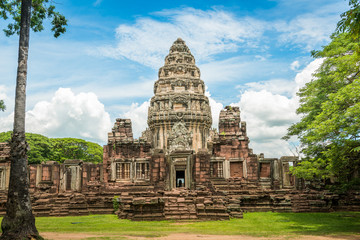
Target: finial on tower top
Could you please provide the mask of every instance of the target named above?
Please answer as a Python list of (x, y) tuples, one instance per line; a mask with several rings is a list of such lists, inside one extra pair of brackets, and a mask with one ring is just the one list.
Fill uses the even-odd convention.
[(174, 42), (180, 42), (184, 43), (184, 40), (183, 39), (179, 37), (180, 38), (176, 38), (178, 39)]
[(185, 41), (180, 38), (178, 38), (173, 44), (170, 49), (170, 53), (179, 52), (184, 52), (191, 53), (189, 49), (185, 43)]

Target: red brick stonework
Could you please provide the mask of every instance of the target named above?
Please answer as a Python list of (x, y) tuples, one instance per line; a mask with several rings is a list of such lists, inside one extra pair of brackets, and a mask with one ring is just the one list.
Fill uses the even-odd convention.
[[(171, 47), (163, 67), (159, 68), (158, 79), (154, 85), (154, 95), (150, 101), (148, 113), (148, 127), (139, 139), (134, 139), (130, 119), (116, 119), (114, 126), (108, 134), (108, 142), (104, 147), (102, 164), (85, 163), (80, 160), (67, 160), (62, 164), (51, 162), (29, 166), (30, 185), (34, 214), (38, 216), (58, 216), (113, 213), (113, 199), (118, 201), (119, 209), (117, 213), (119, 217), (135, 220), (160, 220), (164, 219), (185, 220), (206, 220), (229, 219), (229, 217), (242, 217), (242, 211), (269, 211), (290, 212), (348, 210), (360, 211), (360, 192), (354, 192), (348, 195), (338, 195), (322, 190), (311, 190), (302, 180), (290, 175), (289, 168), (297, 164), (297, 157), (265, 158), (263, 154), (256, 155), (249, 147), (249, 139), (247, 135), (246, 123), (241, 120), (239, 107), (227, 106), (220, 113), (218, 131), (211, 129), (212, 117), (209, 100), (205, 95), (205, 83), (200, 78), (200, 71), (195, 63), (195, 59), (183, 40), (177, 39)], [(4, 215), (9, 176), (9, 146), (5, 143), (0, 143), (0, 213)]]

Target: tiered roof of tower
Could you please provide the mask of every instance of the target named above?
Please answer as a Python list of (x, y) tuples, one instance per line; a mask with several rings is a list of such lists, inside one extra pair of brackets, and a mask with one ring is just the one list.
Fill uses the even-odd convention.
[(211, 112), (208, 98), (204, 95), (205, 89), (204, 83), (200, 78), (200, 70), (195, 64), (195, 60), (189, 49), (183, 40), (178, 38), (171, 47), (169, 53), (166, 57), (164, 66), (159, 69), (158, 79), (154, 85), (154, 92), (155, 96), (151, 99), (148, 115), (148, 125), (153, 134), (153, 142), (157, 148), (168, 148), (168, 137), (175, 123), (182, 122), (189, 132), (189, 134), (193, 133), (193, 145), (192, 149), (205, 148), (205, 144), (212, 121)]

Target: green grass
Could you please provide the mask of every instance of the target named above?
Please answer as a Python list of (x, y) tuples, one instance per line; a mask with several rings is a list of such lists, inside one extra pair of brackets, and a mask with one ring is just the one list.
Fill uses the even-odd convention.
[(293, 235), (337, 235), (360, 234), (360, 213), (276, 213), (268, 212), (266, 213), (248, 213), (244, 214), (244, 219), (233, 219), (228, 222), (201, 222), (197, 223), (192, 226), (193, 232), (200, 233), (214, 234), (235, 235), (268, 236)]
[[(120, 220), (114, 215), (96, 215), (73, 217), (36, 217), (36, 224), (39, 232), (85, 233), (92, 233), (105, 236), (100, 238), (87, 238), (90, 239), (113, 239), (112, 236), (129, 235), (135, 236), (156, 237), (176, 233), (210, 234), (229, 235), (240, 235), (263, 236), (267, 237), (272, 236), (323, 235), (345, 235), (360, 234), (360, 212), (311, 213), (276, 213), (269, 212), (265, 213), (245, 213), (243, 219), (232, 219), (228, 221), (185, 222), (178, 223), (173, 221), (154, 221), (134, 222), (127, 220)], [(115, 239), (122, 239), (117, 237)]]

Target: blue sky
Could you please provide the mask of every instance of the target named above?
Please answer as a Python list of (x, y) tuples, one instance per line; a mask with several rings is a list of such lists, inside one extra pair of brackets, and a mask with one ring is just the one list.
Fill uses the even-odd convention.
[[(311, 75), (322, 62), (310, 58), (310, 51), (327, 44), (341, 13), (348, 9), (347, 1), (337, 0), (264, 0), (242, 1), (238, 0), (218, 1), (203, 0), (191, 1), (138, 1), (83, 0), (79, 1), (57, 0), (56, 8), (67, 17), (69, 25), (66, 34), (56, 39), (52, 37), (48, 22), (45, 31), (31, 34), (27, 94), (27, 131), (39, 133), (52, 137), (78, 137), (105, 144), (107, 136), (116, 117), (132, 118), (134, 135), (139, 136), (146, 126), (148, 100), (153, 96), (153, 85), (157, 78), (157, 73), (172, 43), (179, 37), (184, 39), (195, 57), (210, 98), (216, 128), (219, 109), (230, 104), (240, 106), (242, 120), (247, 121), (248, 134), (255, 153), (264, 152), (266, 157), (277, 157), (294, 153), (293, 145), (280, 140), (291, 123), (295, 122), (300, 118), (294, 113), (299, 103), (295, 92), (311, 79)], [(17, 36), (8, 38), (0, 34), (0, 98), (5, 100), (7, 107), (6, 112), (0, 112), (0, 131), (11, 130), (17, 60)], [(4, 28), (7, 23), (1, 20), (0, 27)]]

